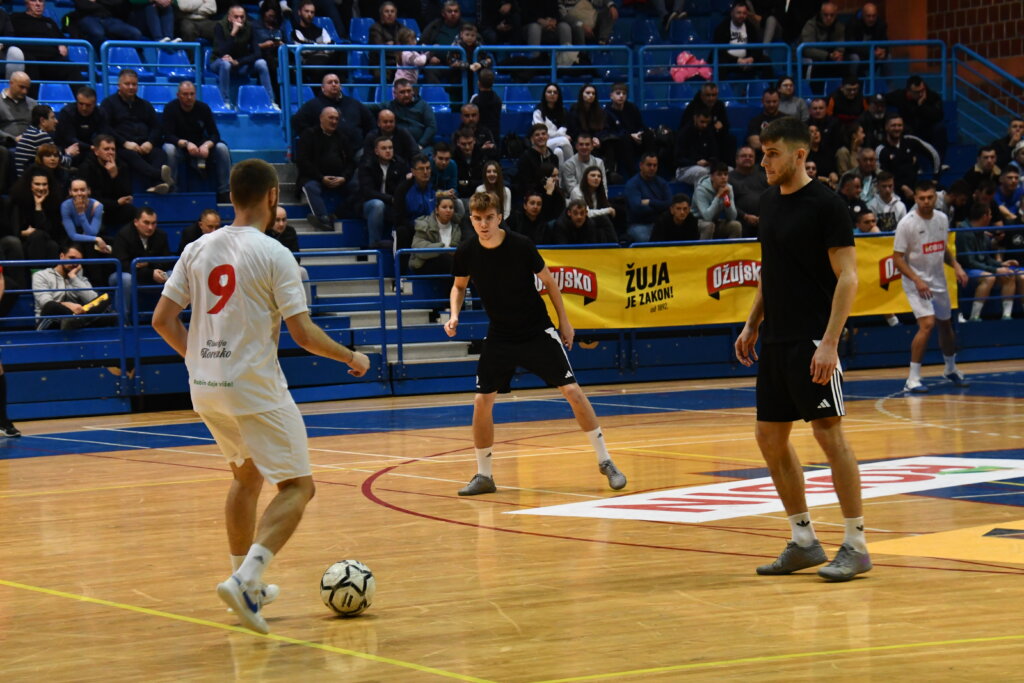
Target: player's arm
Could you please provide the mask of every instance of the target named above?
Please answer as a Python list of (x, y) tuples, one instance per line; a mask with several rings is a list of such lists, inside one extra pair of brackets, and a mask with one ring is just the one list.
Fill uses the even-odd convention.
[(909, 265), (905, 258), (905, 252), (893, 251), (893, 261), (895, 266), (902, 276), (914, 283), (919, 296), (924, 299), (929, 299), (933, 296), (930, 288), (917, 274)]
[(546, 287), (549, 297), (558, 317), (558, 328), (562, 340), (568, 349), (572, 348), (574, 337), (574, 329), (569, 321), (559, 287), (546, 265), (536, 275)]
[(313, 354), (341, 362), (349, 366), (348, 374), (358, 377), (365, 375), (370, 365), (368, 357), (361, 352), (353, 351), (334, 341), (318, 326), (311, 319), (307, 310), (285, 319), (285, 322), (294, 341), (305, 350)]
[(187, 330), (179, 317), (183, 308), (167, 296), (161, 296), (152, 316), (152, 328), (180, 355), (185, 358), (187, 347)]
[(759, 279), (753, 302), (746, 322), (734, 345), (736, 358), (745, 366), (750, 367), (758, 358), (755, 348), (759, 332), (759, 327), (764, 317), (764, 305), (761, 280)]
[(837, 279), (837, 284), (834, 292), (829, 319), (822, 339), (811, 360), (810, 371), (813, 382), (824, 385), (829, 383), (838, 364), (838, 344), (848, 317), (852, 309), (858, 285), (858, 279), (855, 246), (850, 246), (829, 248), (829, 256), (830, 264)]
[(454, 337), (459, 323), (459, 314), (465, 299), (469, 280), (469, 276), (454, 277), (453, 285), (450, 294), (450, 316), (444, 325), (444, 330), (449, 337)]
[(946, 264), (951, 266), (954, 270), (956, 279), (961, 286), (966, 286), (969, 278), (966, 272), (949, 249), (944, 251), (944, 260)]

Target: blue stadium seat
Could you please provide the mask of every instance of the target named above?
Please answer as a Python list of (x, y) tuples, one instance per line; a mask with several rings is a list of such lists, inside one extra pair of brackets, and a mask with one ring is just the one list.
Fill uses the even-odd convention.
[(107, 61), (109, 65), (108, 72), (115, 77), (124, 68), (130, 68), (136, 71), (140, 82), (151, 82), (155, 80), (155, 73), (150, 69), (142, 66), (142, 62), (138, 53), (135, 48), (122, 46), (117, 46), (109, 48)]
[(182, 50), (173, 51), (159, 50), (157, 60), (157, 75), (163, 77), (170, 81), (178, 82), (185, 80), (195, 81), (196, 72), (187, 54)]
[(314, 24), (325, 30), (326, 30), (332, 41), (336, 44), (342, 44), (348, 41), (343, 41), (338, 34), (336, 28), (330, 18), (326, 17), (314, 17)]
[(675, 45), (683, 45), (698, 42), (697, 35), (692, 22), (688, 20), (678, 20), (671, 23), (669, 31), (669, 43)]
[(291, 107), (296, 110), (304, 103), (314, 98), (314, 96), (312, 88), (308, 86), (300, 86), (293, 85), (289, 86), (290, 94)]
[(606, 81), (613, 82), (629, 80), (629, 56), (625, 51), (615, 50), (607, 52), (598, 52), (592, 53), (592, 58), (594, 62), (595, 66)]
[(65, 104), (76, 101), (69, 85), (62, 83), (53, 83), (41, 82), (37, 100), (39, 103), (50, 105), (53, 109), (58, 110)]
[(203, 84), (202, 86), (200, 99), (210, 107), (214, 115), (220, 118), (233, 118), (237, 115), (235, 111), (226, 105), (222, 97), (218, 86), (214, 84)]
[(450, 102), (450, 98), (444, 87), (436, 85), (421, 85), (419, 91), (419, 96), (429, 104), (434, 112), (446, 112), (451, 111)]
[(738, 95), (735, 86), (726, 81), (721, 81), (717, 84), (719, 88), (718, 99), (725, 101), (737, 99)]
[(280, 115), (280, 110), (274, 108), (272, 100), (266, 90), (260, 85), (243, 85), (239, 87), (237, 99), (238, 99), (238, 110), (252, 116), (262, 116), (275, 117)]
[(528, 87), (524, 85), (507, 85), (501, 95), (506, 111), (511, 112), (532, 112), (536, 106), (539, 99), (534, 97)]
[(639, 46), (663, 43), (659, 23), (657, 19), (648, 19), (634, 20), (631, 32), (631, 41), (634, 46)]
[(416, 19), (410, 18), (404, 18), (400, 17), (396, 20), (404, 26), (414, 31), (416, 35), (417, 39), (419, 39), (421, 32), (420, 27)]
[(630, 45), (632, 37), (632, 26), (636, 19), (621, 18), (615, 22), (612, 35), (609, 40), (609, 44), (624, 45)]
[(689, 104), (700, 89), (703, 82), (691, 80), (679, 83), (671, 83), (668, 95), (671, 106), (679, 106), (684, 107)]
[(145, 84), (140, 86), (139, 91), (139, 96), (143, 99), (149, 101), (156, 108), (158, 112), (162, 112), (164, 105), (177, 97), (177, 86), (169, 84)]
[(668, 100), (670, 92), (668, 83), (650, 83), (644, 85), (643, 94), (643, 109), (662, 108), (668, 106)]
[(686, 4), (686, 10), (689, 16), (693, 17), (698, 16), (707, 16), (713, 11), (712, 0), (689, 0)]
[(350, 31), (350, 38), (353, 44), (369, 44), (369, 30), (376, 19), (371, 18), (355, 17), (351, 19), (349, 33)]
[(690, 19), (696, 38), (696, 42), (701, 43), (712, 43), (712, 38), (713, 26), (710, 17), (704, 16), (695, 16), (690, 13)]
[(349, 67), (353, 67), (347, 73), (351, 74), (351, 80), (357, 83), (373, 83), (377, 78), (369, 71), (369, 61), (365, 51), (353, 51), (348, 53)]
[(644, 76), (645, 80), (669, 80), (671, 77), (670, 68), (676, 65), (676, 56), (677, 54), (675, 50), (664, 50), (650, 51), (645, 51)]

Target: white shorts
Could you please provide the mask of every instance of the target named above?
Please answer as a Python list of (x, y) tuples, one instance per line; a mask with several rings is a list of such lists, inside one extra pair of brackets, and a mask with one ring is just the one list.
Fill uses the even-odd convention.
[(937, 291), (932, 289), (932, 299), (924, 299), (918, 294), (915, 286), (910, 281), (909, 286), (904, 285), (904, 290), (916, 319), (933, 315), (937, 320), (949, 320), (951, 316), (951, 302), (949, 292), (945, 289)]
[(294, 403), (271, 411), (247, 415), (233, 415), (207, 412), (199, 413), (226, 459), (237, 466), (241, 466), (247, 459), (251, 459), (265, 479), (275, 485), (283, 481), (311, 475), (306, 430), (300, 413)]

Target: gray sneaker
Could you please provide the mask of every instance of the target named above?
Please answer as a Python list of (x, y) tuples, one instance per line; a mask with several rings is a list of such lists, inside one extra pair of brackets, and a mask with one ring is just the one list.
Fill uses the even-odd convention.
[(798, 545), (793, 541), (789, 541), (783, 552), (770, 564), (759, 566), (756, 570), (759, 575), (783, 575), (791, 573), (827, 562), (827, 557), (819, 541), (815, 540), (811, 546), (805, 548)]
[(856, 551), (849, 545), (843, 543), (830, 564), (818, 570), (818, 575), (828, 581), (837, 582), (851, 581), (857, 574), (867, 573), (873, 566), (869, 554)]
[(468, 496), (492, 493), (496, 492), (496, 488), (493, 477), (480, 474), (476, 474), (467, 485), (458, 491), (458, 496)]
[(608, 478), (609, 486), (614, 490), (619, 490), (625, 487), (627, 482), (626, 478), (611, 460), (607, 460), (599, 465), (599, 471)]

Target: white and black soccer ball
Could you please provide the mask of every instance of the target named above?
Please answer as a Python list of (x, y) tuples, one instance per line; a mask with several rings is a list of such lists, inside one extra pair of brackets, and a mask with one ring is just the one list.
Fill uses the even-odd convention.
[(326, 570), (321, 580), (320, 591), (323, 602), (335, 613), (344, 617), (352, 617), (360, 614), (370, 607), (375, 593), (375, 579), (371, 570), (364, 564), (355, 560), (343, 560), (332, 565)]

